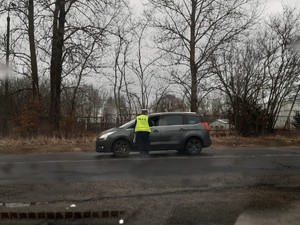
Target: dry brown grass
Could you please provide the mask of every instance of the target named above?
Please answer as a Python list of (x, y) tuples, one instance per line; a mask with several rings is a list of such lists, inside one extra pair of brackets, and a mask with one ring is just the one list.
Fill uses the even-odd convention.
[(45, 152), (65, 152), (88, 151), (94, 151), (95, 147), (95, 136), (90, 136), (79, 138), (73, 138), (69, 139), (61, 138), (62, 139), (57, 138), (53, 138), (40, 136), (36, 138), (6, 138), (0, 139), (0, 153), (22, 153)]
[[(85, 136), (87, 137), (64, 139), (66, 138), (53, 138), (41, 136), (36, 138), (4, 138), (0, 139), (0, 154), (17, 154), (26, 153), (67, 152), (91, 152), (95, 151), (95, 143), (96, 135)], [(216, 137), (212, 137), (213, 145), (211, 146), (219, 148), (228, 146), (229, 147), (235, 146), (237, 147), (241, 146), (242, 147), (283, 146), (296, 146), (300, 147), (300, 132), (295, 134), (275, 135), (269, 135), (258, 137), (244, 137), (236, 136)]]
[(216, 137), (212, 137), (213, 145), (214, 146), (218, 147), (225, 146), (231, 146), (252, 147), (258, 147), (265, 146), (269, 147), (274, 146), (274, 147), (281, 146), (296, 146), (300, 147), (300, 134), (298, 133), (299, 134), (281, 135), (268, 135), (256, 137), (246, 137), (236, 136)]

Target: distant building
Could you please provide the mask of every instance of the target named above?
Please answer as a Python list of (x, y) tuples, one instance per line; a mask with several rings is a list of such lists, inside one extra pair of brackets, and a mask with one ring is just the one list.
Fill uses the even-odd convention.
[(209, 124), (210, 130), (210, 134), (213, 136), (227, 136), (232, 134), (232, 130), (230, 128), (233, 126), (230, 126), (229, 121), (228, 119), (217, 119), (217, 120)]
[(299, 111), (300, 113), (300, 100), (299, 100), (295, 102), (293, 109), (290, 116), (289, 121), (288, 120), (288, 116), (291, 108), (292, 106), (292, 101), (288, 101), (283, 104), (283, 107), (282, 107), (280, 112), (279, 113), (277, 121), (275, 125), (276, 130), (277, 129), (281, 129), (285, 128), (285, 125), (287, 121), (288, 121), (287, 127), (289, 129), (293, 129), (293, 126), (289, 124), (293, 121), (293, 118), (295, 114), (296, 111)]
[(217, 120), (209, 124), (210, 129), (216, 130), (220, 129), (218, 130), (226, 130), (230, 129), (229, 120), (227, 119), (217, 119)]

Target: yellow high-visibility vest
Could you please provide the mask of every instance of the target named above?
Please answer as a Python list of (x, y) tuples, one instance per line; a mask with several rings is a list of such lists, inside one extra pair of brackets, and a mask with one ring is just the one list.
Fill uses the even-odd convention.
[(135, 132), (151, 132), (151, 130), (148, 123), (148, 116), (146, 115), (140, 115), (136, 117), (136, 121)]

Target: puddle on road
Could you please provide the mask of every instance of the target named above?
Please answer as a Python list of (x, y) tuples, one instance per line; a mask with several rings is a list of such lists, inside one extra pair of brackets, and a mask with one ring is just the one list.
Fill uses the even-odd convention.
[(19, 208), (33, 206), (37, 205), (48, 204), (48, 202), (30, 202), (28, 203), (0, 203), (0, 207), (13, 208)]

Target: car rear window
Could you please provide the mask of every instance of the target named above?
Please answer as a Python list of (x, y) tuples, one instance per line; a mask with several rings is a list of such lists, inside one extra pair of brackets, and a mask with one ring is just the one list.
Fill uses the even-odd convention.
[(184, 124), (197, 124), (201, 122), (204, 122), (204, 120), (202, 116), (200, 115), (185, 115), (184, 118)]

